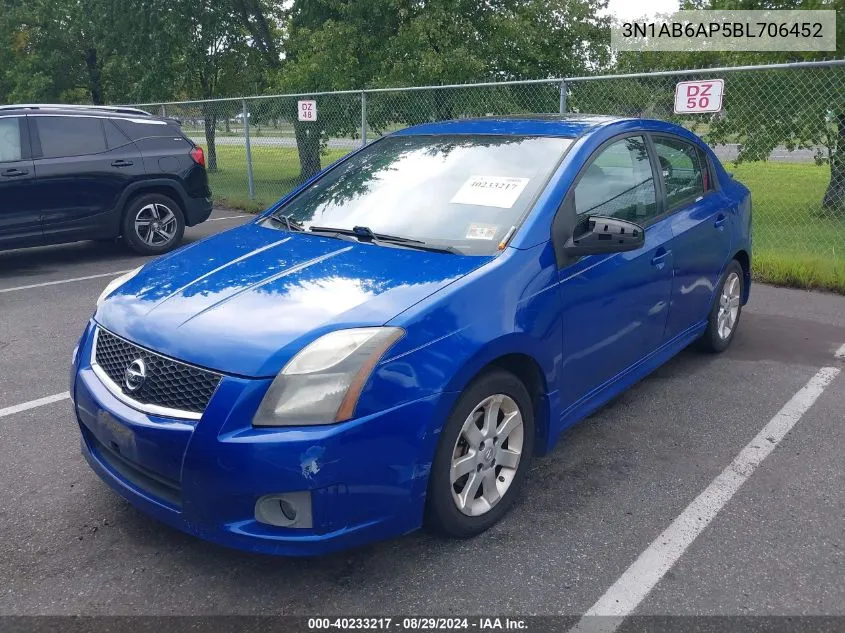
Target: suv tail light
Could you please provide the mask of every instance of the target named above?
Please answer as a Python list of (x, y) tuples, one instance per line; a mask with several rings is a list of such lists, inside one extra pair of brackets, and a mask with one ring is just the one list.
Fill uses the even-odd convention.
[(205, 157), (204, 152), (202, 148), (197, 146), (191, 150), (190, 155), (194, 162), (203, 167), (205, 167)]

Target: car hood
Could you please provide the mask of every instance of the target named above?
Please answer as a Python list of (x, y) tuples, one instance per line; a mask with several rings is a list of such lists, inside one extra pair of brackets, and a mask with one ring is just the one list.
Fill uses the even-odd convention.
[(225, 373), (255, 377), (274, 376), (294, 353), (322, 334), (338, 328), (382, 325), (403, 311), (486, 262), (490, 258), (425, 252), (280, 231), (250, 223), (188, 246), (146, 265), (141, 272), (109, 296), (99, 307), (94, 319), (111, 332), (165, 355)]

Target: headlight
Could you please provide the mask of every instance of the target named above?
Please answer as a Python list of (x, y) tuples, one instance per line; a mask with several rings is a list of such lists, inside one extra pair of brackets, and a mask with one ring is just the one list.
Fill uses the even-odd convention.
[(389, 347), (404, 335), (402, 328), (386, 327), (374, 327), (339, 330), (325, 335), (311, 343), (292, 358), (273, 381), (253, 419), (253, 426), (319, 425), (344, 421), (352, 418), (361, 391), (375, 366)]
[(108, 296), (122, 285), (138, 274), (143, 267), (143, 265), (111, 281), (102, 292), (97, 300), (96, 306), (97, 304), (98, 308), (101, 304)]

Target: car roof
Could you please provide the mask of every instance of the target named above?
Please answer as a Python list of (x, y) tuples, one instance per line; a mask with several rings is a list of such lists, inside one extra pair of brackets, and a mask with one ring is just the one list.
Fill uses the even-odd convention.
[(576, 114), (528, 114), (526, 115), (507, 115), (451, 120), (421, 124), (398, 131), (396, 135), (461, 134), (504, 134), (538, 136), (578, 137), (595, 129), (614, 123), (626, 121), (643, 121), (635, 118), (600, 115)]

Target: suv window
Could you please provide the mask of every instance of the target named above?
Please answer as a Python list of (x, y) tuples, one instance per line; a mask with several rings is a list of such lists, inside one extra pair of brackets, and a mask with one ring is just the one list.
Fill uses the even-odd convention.
[(19, 126), (20, 117), (4, 117), (0, 119), (0, 162), (11, 162), (22, 160), (20, 125)]
[(110, 149), (121, 147), (130, 143), (129, 139), (119, 130), (112, 120), (104, 119), (103, 121), (108, 147)]
[(663, 137), (654, 137), (653, 139), (661, 170), (661, 174), (666, 192), (668, 208), (673, 209), (704, 194), (704, 180), (698, 149), (693, 145), (675, 138)]
[(181, 137), (181, 132), (175, 129), (169, 124), (159, 119), (151, 118), (147, 120), (143, 119), (131, 119), (115, 118), (113, 121), (121, 131), (134, 141), (154, 137), (165, 137), (176, 136)]
[(106, 150), (106, 145), (101, 118), (81, 116), (34, 116), (34, 120), (38, 131), (43, 158), (56, 158), (99, 153)]
[(645, 141), (642, 136), (633, 136), (614, 142), (603, 150), (586, 169), (575, 188), (574, 195), (576, 213), (615, 217), (639, 223), (644, 223), (660, 214), (652, 169)]

